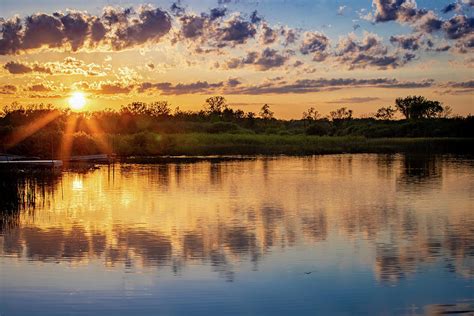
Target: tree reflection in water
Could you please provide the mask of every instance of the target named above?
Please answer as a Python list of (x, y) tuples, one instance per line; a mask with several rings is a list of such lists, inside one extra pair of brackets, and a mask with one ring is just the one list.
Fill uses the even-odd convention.
[[(462, 196), (447, 209), (438, 209), (441, 201), (458, 188), (446, 185), (473, 185), (454, 182), (460, 169), (473, 174), (472, 165), (442, 157), (430, 157), (394, 155), (342, 155), (336, 156), (301, 158), (261, 159), (245, 162), (143, 165), (120, 165), (112, 179), (104, 168), (82, 175), (83, 187), (75, 191), (71, 189), (75, 174), (70, 172), (63, 175), (47, 174), (13, 174), (0, 180), (0, 199), (3, 247), (1, 255), (25, 256), (29, 259), (44, 262), (64, 261), (84, 264), (97, 259), (110, 268), (121, 265), (128, 270), (143, 267), (170, 267), (176, 276), (193, 263), (206, 265), (228, 281), (233, 281), (238, 274), (238, 265), (243, 262), (251, 263), (257, 271), (260, 261), (274, 251), (305, 245), (310, 252), (318, 244), (336, 245), (335, 240), (343, 238), (350, 245), (355, 239), (366, 240), (373, 257), (369, 260), (377, 280), (383, 283), (394, 283), (415, 273), (422, 266), (443, 262), (446, 269), (467, 278), (474, 278), (474, 240), (472, 204), (462, 204)], [(424, 201), (421, 205), (412, 198), (415, 193)]]

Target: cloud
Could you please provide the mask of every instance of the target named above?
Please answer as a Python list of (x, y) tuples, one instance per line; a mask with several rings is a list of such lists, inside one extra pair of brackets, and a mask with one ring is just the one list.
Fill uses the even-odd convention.
[(257, 26), (258, 22), (246, 20), (244, 17), (237, 13), (235, 13), (226, 18), (226, 10), (222, 8), (211, 9), (210, 13), (202, 13), (199, 15), (192, 13), (182, 15), (179, 19), (180, 29), (178, 37), (175, 41), (183, 40), (187, 41), (190, 45), (197, 46), (197, 52), (210, 52), (215, 50), (202, 48), (203, 45), (208, 47), (220, 49), (228, 46), (233, 48), (237, 45), (245, 44), (250, 39), (256, 38), (257, 30)]
[(419, 19), (428, 13), (428, 11), (423, 9), (418, 9), (414, 0), (373, 0), (374, 11), (369, 17), (375, 22), (385, 22), (392, 21), (407, 22), (411, 22), (415, 21)]
[(420, 41), (421, 35), (400, 35), (396, 36), (391, 36), (390, 38), (390, 42), (395, 45), (395, 44), (402, 48), (406, 50), (411, 50), (415, 51), (419, 49), (420, 47)]
[(471, 52), (474, 50), (474, 34), (471, 35), (465, 38), (458, 40), (455, 46), (458, 52), (464, 54)]
[(330, 43), (329, 38), (325, 35), (321, 33), (317, 32), (306, 32), (303, 39), (302, 43), (300, 47), (300, 52), (304, 55), (313, 54), (313, 61), (321, 61), (325, 60), (328, 55), (327, 51), (330, 47)]
[(210, 20), (213, 20), (224, 17), (226, 15), (227, 11), (227, 9), (225, 8), (214, 8), (210, 10), (210, 14), (209, 16)]
[(11, 55), (45, 47), (66, 50), (76, 51), (81, 49), (85, 50), (99, 46), (110, 50), (121, 50), (127, 48), (139, 46), (151, 42), (156, 43), (171, 30), (171, 16), (165, 11), (148, 6), (140, 6), (137, 10), (106, 7), (101, 16), (94, 16), (85, 12), (75, 11), (70, 11), (66, 13), (57, 12), (52, 14), (38, 13), (28, 16), (23, 21), (17, 17), (0, 21), (0, 55)]
[(11, 61), (4, 64), (3, 68), (7, 70), (11, 74), (24, 74), (33, 73), (53, 75), (54, 74), (67, 74), (72, 75), (95, 76), (105, 76), (106, 74), (102, 68), (98, 65), (93, 63), (87, 64), (83, 61), (72, 57), (66, 57), (63, 61), (42, 63), (42, 64), (37, 62), (31, 63)]
[(364, 103), (380, 100), (380, 98), (376, 97), (353, 97), (349, 98), (343, 98), (327, 102), (325, 103), (338, 104), (357, 103)]
[(100, 88), (97, 92), (101, 94), (126, 94), (131, 92), (133, 88), (133, 86), (128, 86), (124, 85), (121, 83), (110, 82), (100, 83)]
[(474, 34), (474, 17), (467, 17), (464, 15), (456, 15), (447, 21), (443, 23), (442, 27), (444, 31), (447, 38), (452, 39), (457, 39), (462, 38), (466, 36)]
[(231, 59), (225, 63), (225, 68), (230, 69), (242, 68), (246, 66), (250, 65), (254, 66), (257, 70), (264, 71), (269, 70), (273, 68), (278, 68), (286, 64), (290, 58), (288, 54), (284, 55), (280, 53), (274, 49), (266, 48), (264, 51), (259, 53), (254, 51), (248, 53), (245, 58), (235, 58)]
[(237, 15), (232, 18), (226, 21), (223, 26), (217, 29), (218, 37), (221, 41), (226, 42), (230, 42), (234, 44), (243, 44), (249, 39), (254, 37), (256, 33), (256, 29), (254, 24), (244, 20), (238, 15)]
[(445, 85), (452, 88), (472, 89), (474, 89), (474, 80), (469, 80), (471, 81), (459, 82), (449, 82)]
[(15, 94), (17, 92), (18, 88), (16, 86), (9, 84), (5, 85), (0, 85), (0, 94)]
[(472, 94), (474, 91), (474, 80), (468, 80), (470, 81), (456, 82), (451, 81), (440, 85), (440, 87), (446, 89), (442, 91), (440, 91), (437, 93), (444, 94), (460, 95), (465, 94)]
[(410, 53), (401, 54), (395, 53), (389, 53), (387, 48), (383, 44), (381, 39), (377, 35), (366, 32), (360, 41), (355, 34), (351, 33), (346, 37), (340, 39), (336, 49), (336, 61), (341, 64), (346, 65), (350, 70), (360, 68), (374, 67), (380, 69), (397, 68), (412, 60), (416, 56)]
[[(73, 88), (97, 94), (122, 94), (152, 92), (155, 91), (163, 95), (173, 95), (196, 94), (202, 95), (217, 94), (252, 95), (275, 94), (301, 94), (355, 88), (375, 88), (398, 89), (409, 89), (428, 88), (434, 86), (435, 82), (430, 79), (419, 81), (400, 81), (396, 79), (383, 78), (367, 79), (345, 78), (336, 78), (302, 79), (292, 82), (288, 82), (281, 77), (269, 79), (260, 84), (244, 84), (237, 78), (231, 78), (226, 81), (211, 82), (205, 81), (199, 81), (187, 83), (155, 82), (134, 82), (128, 83), (117, 81), (103, 81), (90, 83), (83, 81), (75, 84)], [(369, 102), (361, 99), (353, 98), (344, 99), (345, 103)]]
[(34, 70), (30, 67), (21, 63), (16, 63), (18, 62), (10, 61), (12, 62), (8, 62), (4, 65), (4, 69), (5, 69), (12, 74), (20, 74), (29, 73), (33, 71)]
[(396, 89), (408, 89), (427, 88), (434, 85), (434, 80), (429, 79), (421, 81), (399, 81), (395, 79), (382, 78), (370, 79), (340, 78), (329, 79), (323, 78), (317, 79), (301, 79), (291, 83), (270, 81), (257, 85), (241, 85), (232, 89), (225, 89), (224, 92), (228, 94), (247, 94), (251, 95), (272, 94), (296, 94), (313, 93), (323, 91), (328, 91), (352, 88), (360, 88), (362, 87)]
[(112, 95), (119, 94), (128, 94), (132, 92), (137, 86), (135, 82), (116, 81), (106, 80), (105, 81), (91, 82), (82, 81), (74, 83), (72, 87), (73, 89), (77, 89), (88, 92), (96, 94)]
[[(466, 38), (471, 36), (474, 32), (474, 17), (470, 17), (460, 14), (445, 20), (437, 16), (433, 11), (424, 9), (418, 9), (415, 0), (373, 0), (374, 12), (364, 17), (376, 23), (381, 22), (396, 21), (400, 23), (407, 23), (412, 26), (415, 30), (423, 34), (430, 34), (441, 31), (446, 39), (457, 41), (455, 42), (459, 52), (466, 52), (471, 48), (468, 40), (466, 44)], [(474, 7), (474, 0), (464, 0), (460, 2), (451, 3), (442, 9), (443, 14), (453, 11), (461, 11), (462, 6)]]
[(277, 39), (278, 35), (278, 31), (277, 31), (273, 29), (266, 23), (262, 23), (261, 28), (260, 37), (260, 41), (262, 45), (266, 45), (273, 44)]
[(182, 7), (180, 1), (176, 2), (174, 2), (170, 7), (170, 12), (171, 10), (172, 14), (179, 17), (185, 14), (185, 8)]
[[(209, 83), (206, 81), (197, 81), (197, 82), (186, 84), (180, 83), (175, 85), (169, 82), (154, 83), (146, 82), (142, 83), (139, 87), (137, 91), (142, 92), (149, 90), (158, 90), (163, 95), (171, 95), (194, 94), (211, 94), (216, 92), (216, 89), (223, 87), (225, 83), (221, 81), (217, 83)], [(234, 80), (229, 81), (230, 86), (235, 86), (241, 83)]]
[(459, 3), (455, 2), (456, 3), (451, 3), (447, 5), (441, 10), (442, 12), (442, 13), (446, 14), (452, 11), (456, 11), (460, 9), (461, 5)]
[(298, 39), (300, 35), (300, 33), (299, 31), (292, 28), (286, 27), (280, 29), (280, 34), (283, 38), (282, 44), (285, 46), (289, 46), (295, 43)]
[(50, 85), (44, 84), (34, 84), (32, 85), (27, 87), (26, 90), (26, 91), (37, 92), (48, 92), (53, 91), (53, 89)]
[(339, 6), (339, 7), (337, 11), (337, 15), (343, 16), (345, 11), (347, 8), (347, 6), (346, 5), (343, 5)]

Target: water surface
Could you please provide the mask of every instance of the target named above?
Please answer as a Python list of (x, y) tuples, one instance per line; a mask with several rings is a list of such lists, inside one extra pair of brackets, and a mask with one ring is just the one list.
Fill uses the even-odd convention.
[(474, 160), (465, 157), (384, 155), (332, 155), (300, 158), (260, 158), (242, 161), (207, 162), (148, 165), (117, 164), (83, 172), (1, 174), (0, 188), (0, 315), (10, 315), (142, 314), (167, 315), (316, 315), (435, 315), (443, 313), (472, 313), (474, 298)]

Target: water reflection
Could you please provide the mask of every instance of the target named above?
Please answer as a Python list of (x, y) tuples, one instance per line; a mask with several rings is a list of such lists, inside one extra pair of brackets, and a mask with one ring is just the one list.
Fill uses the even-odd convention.
[[(60, 178), (60, 174), (52, 172), (48, 170), (28, 171), (22, 170), (0, 170), (0, 233), (2, 233), (7, 229), (19, 225), (20, 214), (22, 211), (30, 216), (34, 216), (34, 212), (37, 207), (44, 207), (47, 202), (49, 197), (53, 195)], [(37, 204), (38, 200), (43, 204)]]
[[(474, 278), (474, 214), (472, 189), (474, 169), (470, 161), (448, 157), (433, 157), (390, 155), (343, 155), (320, 157), (267, 159), (233, 162), (207, 162), (188, 164), (118, 165), (113, 172), (107, 167), (80, 174), (69, 172), (62, 175), (46, 174), (13, 174), (0, 180), (2, 256), (47, 263), (66, 262), (85, 265), (98, 262), (107, 267), (119, 267), (128, 271), (150, 267), (169, 268), (173, 275), (182, 275), (183, 271), (197, 264), (207, 267), (229, 282), (238, 278), (241, 263), (249, 263), (254, 271), (258, 271), (264, 260), (277, 252), (295, 248), (314, 253), (316, 262), (332, 255), (329, 249), (350, 254), (348, 261), (358, 253), (363, 253), (364, 264), (373, 271), (374, 278), (381, 284), (395, 284), (427, 267), (440, 265), (445, 270), (467, 279)], [(283, 256), (289, 265), (296, 262)]]

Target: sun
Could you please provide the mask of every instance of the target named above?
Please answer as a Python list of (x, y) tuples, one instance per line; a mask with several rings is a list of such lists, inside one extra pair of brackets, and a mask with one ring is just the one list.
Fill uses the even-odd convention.
[(81, 110), (85, 107), (86, 103), (86, 98), (83, 92), (74, 92), (68, 100), (70, 108), (73, 110)]

